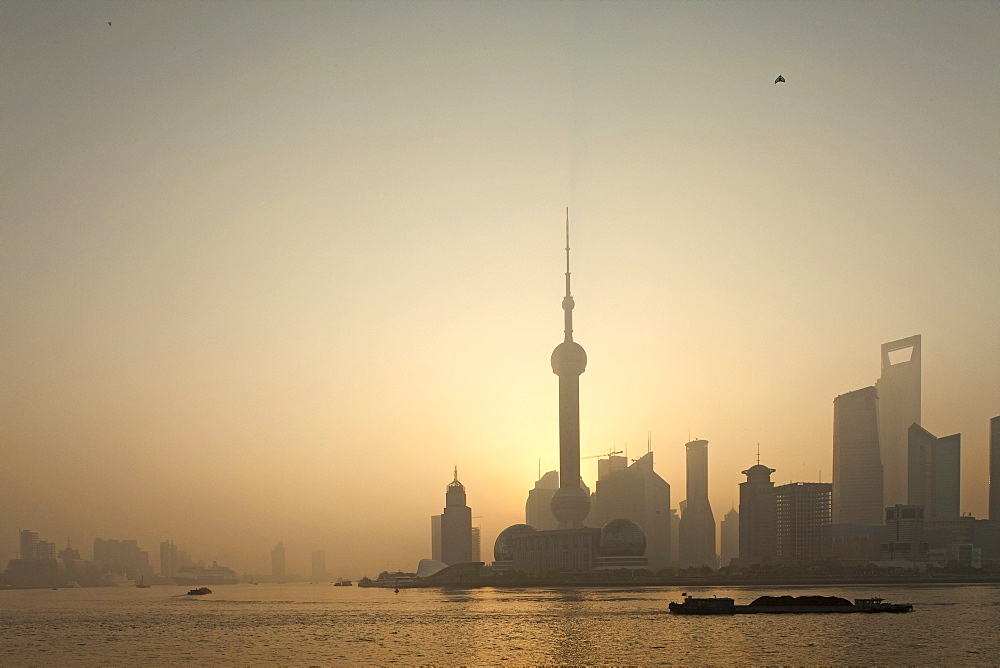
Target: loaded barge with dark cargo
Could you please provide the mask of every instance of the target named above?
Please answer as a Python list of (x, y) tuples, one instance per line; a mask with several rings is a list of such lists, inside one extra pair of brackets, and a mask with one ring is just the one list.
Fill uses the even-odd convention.
[(898, 604), (889, 603), (878, 597), (855, 599), (853, 604), (844, 598), (833, 596), (761, 596), (748, 605), (736, 605), (733, 598), (699, 598), (685, 595), (683, 603), (671, 602), (668, 607), (671, 613), (704, 615), (717, 614), (721, 615), (734, 614), (787, 614), (820, 613), (878, 613), (882, 612), (899, 613), (911, 612), (913, 608), (912, 603)]

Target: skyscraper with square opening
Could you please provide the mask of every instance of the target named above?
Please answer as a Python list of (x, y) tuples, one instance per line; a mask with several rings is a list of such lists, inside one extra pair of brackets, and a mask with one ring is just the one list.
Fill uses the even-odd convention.
[(886, 343), (881, 346), (881, 375), (876, 384), (878, 398), (879, 438), (883, 471), (883, 507), (889, 507), (907, 503), (908, 468), (907, 464), (908, 442), (908, 430), (912, 424), (921, 422), (921, 335), (910, 337)]

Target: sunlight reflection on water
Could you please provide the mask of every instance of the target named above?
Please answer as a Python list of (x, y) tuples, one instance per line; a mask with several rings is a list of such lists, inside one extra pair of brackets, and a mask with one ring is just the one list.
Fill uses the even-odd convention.
[[(209, 597), (186, 597), (180, 587), (0, 591), (0, 664), (184, 663), (380, 664), (391, 663), (495, 664), (668, 663), (835, 664), (963, 663), (1000, 663), (1000, 586), (877, 588), (889, 600), (915, 603), (916, 612), (905, 615), (829, 615), (698, 617), (669, 616), (666, 603), (680, 598), (680, 592), (666, 589), (405, 590), (395, 595), (391, 590), (333, 587), (329, 585), (220, 585)], [(713, 589), (700, 593), (732, 596), (745, 603), (764, 593), (834, 593), (850, 598), (872, 594), (871, 587)]]

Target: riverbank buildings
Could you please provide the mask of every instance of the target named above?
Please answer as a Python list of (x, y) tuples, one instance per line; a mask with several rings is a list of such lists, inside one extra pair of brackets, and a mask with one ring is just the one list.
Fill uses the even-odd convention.
[(644, 531), (646, 539), (646, 557), (650, 568), (654, 570), (667, 567), (671, 561), (671, 540), (670, 485), (653, 470), (653, 454), (651, 450), (629, 465), (626, 457), (613, 455), (598, 461), (598, 478), (592, 498), (592, 509), (587, 521), (590, 526), (603, 526), (615, 519), (625, 518), (635, 523)]
[(798, 482), (774, 487), (776, 514), (776, 555), (778, 562), (785, 564), (804, 565), (827, 561), (831, 556), (830, 529), (832, 521), (832, 483), (818, 483)]
[(708, 440), (694, 440), (686, 444), (686, 464), (687, 498), (683, 504), (679, 527), (679, 554), (681, 566), (705, 566), (716, 568), (718, 564), (716, 549), (716, 526), (708, 495)]
[(742, 472), (748, 479), (740, 485), (739, 522), (739, 565), (745, 566), (774, 564), (777, 560), (776, 534), (776, 500), (774, 492), (774, 482), (769, 478), (776, 470), (760, 464), (758, 455), (758, 463)]

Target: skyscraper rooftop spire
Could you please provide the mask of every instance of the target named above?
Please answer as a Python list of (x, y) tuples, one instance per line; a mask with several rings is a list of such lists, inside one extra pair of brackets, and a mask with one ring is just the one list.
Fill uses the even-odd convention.
[(566, 293), (563, 300), (562, 305), (564, 312), (564, 323), (565, 341), (572, 341), (572, 311), (575, 305), (574, 301), (571, 294), (570, 251), (569, 234), (569, 215), (567, 206), (565, 227), (566, 239), (566, 270), (565, 274), (566, 284)]

